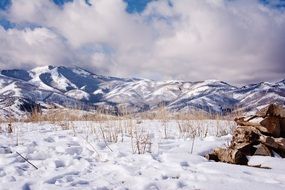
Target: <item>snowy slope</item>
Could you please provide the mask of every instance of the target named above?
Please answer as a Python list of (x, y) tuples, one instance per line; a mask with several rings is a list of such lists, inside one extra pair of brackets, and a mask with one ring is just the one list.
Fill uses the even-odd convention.
[[(106, 189), (149, 190), (153, 189), (170, 190), (180, 189), (191, 190), (199, 189), (206, 190), (238, 190), (242, 189), (249, 190), (280, 190), (285, 189), (285, 160), (281, 158), (256, 156), (250, 157), (249, 165), (259, 165), (272, 169), (267, 169), (208, 161), (203, 156), (215, 148), (226, 146), (231, 139), (231, 135), (218, 137), (210, 131), (216, 131), (216, 121), (192, 121), (193, 126), (207, 127), (209, 132), (206, 137), (193, 139), (180, 136), (176, 121), (167, 123), (169, 138), (163, 138), (162, 133), (164, 127), (161, 122), (151, 121), (144, 121), (133, 128), (148, 134), (152, 145), (145, 154), (138, 154), (133, 151), (132, 145), (133, 141), (125, 128), (118, 135), (119, 140), (115, 142), (105, 142), (99, 129), (102, 123), (86, 122), (68, 122), (74, 129), (63, 129), (60, 125), (44, 123), (13, 123), (15, 133), (8, 134), (4, 123), (0, 126), (2, 130), (0, 134), (0, 190), (54, 189), (58, 190), (81, 189), (93, 190)], [(112, 131), (112, 126), (125, 126), (108, 121), (104, 127), (105, 131)], [(226, 121), (220, 121), (219, 126), (229, 130), (229, 126), (234, 124)], [(37, 169), (22, 159), (19, 154), (28, 159)], [(193, 144), (193, 151), (190, 150)]]
[[(285, 84), (284, 80), (276, 83), (270, 83), (264, 82), (257, 84), (252, 84), (239, 88), (226, 83), (222, 81), (210, 80), (196, 82), (176, 81), (155, 81), (144, 79), (130, 79), (101, 76), (77, 67), (64, 67), (46, 66), (32, 69), (28, 71), (22, 70), (2, 70), (0, 77), (0, 98), (3, 100), (13, 97), (24, 99), (30, 102), (39, 103), (53, 103), (71, 107), (80, 105), (81, 108), (108, 107), (115, 111), (123, 108), (134, 112), (150, 110), (157, 108), (158, 106), (165, 105), (168, 109), (177, 111), (202, 110), (209, 112), (223, 112), (228, 111), (234, 108), (238, 108), (246, 111), (250, 111), (257, 107), (262, 107), (269, 103), (279, 103), (284, 105), (285, 91)], [(0, 108), (4, 109), (1, 104)]]

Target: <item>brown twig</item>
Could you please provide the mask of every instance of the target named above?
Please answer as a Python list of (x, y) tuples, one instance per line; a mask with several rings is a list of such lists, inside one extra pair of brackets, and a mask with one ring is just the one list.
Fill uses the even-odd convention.
[(20, 154), (20, 153), (16, 151), (17, 154), (23, 159), (31, 165), (36, 169), (38, 169), (38, 167), (37, 167), (33, 164), (27, 159)]

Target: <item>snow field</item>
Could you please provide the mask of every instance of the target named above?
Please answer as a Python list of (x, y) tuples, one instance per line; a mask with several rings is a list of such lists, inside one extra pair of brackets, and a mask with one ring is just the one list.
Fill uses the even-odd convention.
[[(231, 139), (231, 131), (235, 127), (234, 123), (228, 121), (208, 120), (186, 121), (154, 121), (144, 120), (140, 121), (127, 119), (125, 120), (93, 122), (83, 121), (78, 122), (38, 123), (13, 123), (14, 133), (8, 134), (6, 130), (7, 124), (1, 123), (0, 144), (0, 189), (61, 189), (140, 189), (144, 190), (151, 189), (251, 189), (285, 189), (285, 160), (280, 158), (262, 157), (250, 157), (250, 164), (255, 165), (259, 164), (273, 169), (263, 169), (245, 166), (232, 165), (223, 163), (218, 163), (206, 160), (203, 156), (217, 146), (227, 146)], [(20, 157), (16, 152), (20, 153), (39, 169), (36, 169)]]

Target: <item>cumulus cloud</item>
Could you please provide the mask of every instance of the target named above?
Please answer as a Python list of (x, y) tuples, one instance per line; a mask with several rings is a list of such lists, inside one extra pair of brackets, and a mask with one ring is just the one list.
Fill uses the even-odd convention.
[(158, 79), (204, 80), (211, 78), (222, 80), (238, 84), (267, 80), (272, 81), (284, 78), (285, 69), (284, 65), (285, 57), (283, 51), (285, 47), (285, 13), (265, 6), (254, 0), (236, 0), (232, 1), (224, 0), (172, 0), (151, 1), (141, 14), (130, 14), (126, 12), (126, 2), (118, 0), (90, 0), (91, 6), (87, 5), (84, 0), (75, 0), (60, 7), (56, 6), (52, 1), (40, 0), (14, 0), (9, 10), (5, 12), (4, 16), (14, 23), (24, 23), (39, 26), (33, 29), (20, 30), (15, 28), (6, 30), (0, 28), (0, 49), (0, 65), (3, 69), (8, 62), (10, 66), (17, 66), (34, 67), (38, 65), (77, 65), (88, 68), (101, 74), (113, 75), (127, 77), (131, 76)]
[(60, 40), (58, 36), (51, 31), (45, 28), (26, 29), (24, 30), (11, 29), (7, 30), (7, 31), (0, 27), (0, 50), (0, 64), (2, 68), (30, 68), (36, 66), (41, 66), (48, 65), (52, 63), (64, 64), (67, 62), (71, 62), (75, 60), (74, 55), (72, 57), (73, 51)]

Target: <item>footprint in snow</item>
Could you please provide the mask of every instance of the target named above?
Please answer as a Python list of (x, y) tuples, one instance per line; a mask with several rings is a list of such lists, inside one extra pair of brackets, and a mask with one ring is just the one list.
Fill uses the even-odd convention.
[(90, 183), (87, 181), (83, 180), (79, 180), (74, 182), (73, 183), (72, 181), (71, 186), (76, 186), (87, 185)]
[(31, 190), (29, 183), (25, 183), (22, 188), (22, 190)]
[(174, 148), (179, 147), (179, 144), (176, 142), (171, 141), (168, 141), (159, 143), (158, 144), (159, 149), (168, 150)]
[(50, 137), (48, 137), (43, 140), (50, 143), (51, 143), (55, 142), (54, 138)]
[(11, 148), (2, 146), (0, 146), (0, 154), (8, 154), (12, 153), (12, 152)]
[(189, 165), (187, 161), (182, 161), (181, 163), (180, 161), (180, 166), (183, 167), (189, 167)]
[(65, 153), (71, 155), (80, 155), (82, 153), (83, 149), (82, 147), (78, 146), (74, 147), (76, 146), (72, 147), (69, 147), (65, 149)]
[(159, 190), (159, 187), (154, 183), (152, 183), (148, 185), (143, 189), (148, 190)]
[(77, 177), (79, 174), (80, 173), (76, 171), (74, 172), (70, 172), (60, 175), (53, 177), (52, 178), (45, 181), (45, 183), (52, 184), (60, 184), (64, 183), (73, 182), (75, 177)]
[(65, 165), (64, 161), (60, 160), (55, 160), (54, 163), (56, 168), (65, 167)]

